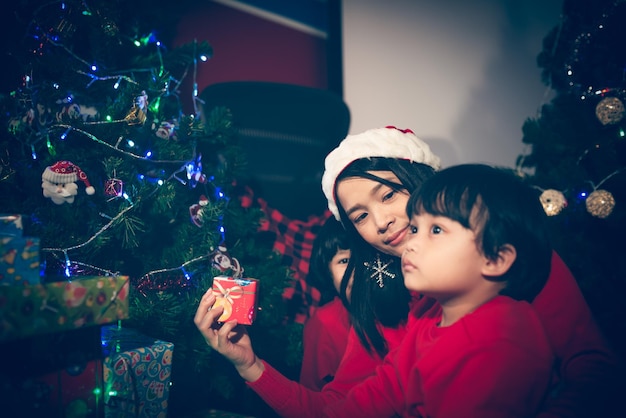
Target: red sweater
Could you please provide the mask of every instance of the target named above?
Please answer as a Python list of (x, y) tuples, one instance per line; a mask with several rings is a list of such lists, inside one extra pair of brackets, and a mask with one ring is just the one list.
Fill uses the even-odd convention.
[(350, 391), (345, 401), (332, 403), (326, 411), (327, 416), (374, 417), (387, 417), (396, 414), (409, 417), (484, 418), (527, 417), (536, 415), (550, 383), (553, 361), (552, 350), (540, 320), (530, 304), (502, 296), (492, 300), (448, 327), (441, 328), (436, 325), (441, 319), (441, 308), (437, 304), (410, 329), (398, 349), (386, 357), (383, 365), (377, 369), (376, 374)]
[(318, 308), (305, 323), (303, 333), (303, 354), (300, 378), (300, 383), (313, 390), (320, 391), (322, 387), (333, 379), (346, 348), (350, 326), (349, 314), (339, 297), (335, 297), (333, 300)]
[[(553, 391), (543, 405), (539, 417), (544, 418), (562, 416), (593, 416), (584, 408), (590, 405), (601, 405), (603, 393), (615, 378), (618, 361), (601, 334), (581, 293), (571, 273), (558, 255), (554, 254), (550, 276), (546, 285), (533, 303), (534, 307), (544, 326), (556, 357), (556, 378)], [(280, 415), (286, 417), (324, 416), (323, 409), (328, 405), (344, 398), (348, 391), (367, 377), (374, 374), (376, 366), (383, 362), (379, 357), (369, 355), (360, 343), (355, 333), (351, 329), (345, 355), (333, 381), (325, 386), (321, 392), (316, 392), (286, 378), (265, 362), (265, 370), (259, 379), (247, 384)], [(433, 301), (426, 298), (414, 299), (407, 325), (392, 329), (382, 329), (390, 350), (395, 350), (407, 330), (431, 307)]]

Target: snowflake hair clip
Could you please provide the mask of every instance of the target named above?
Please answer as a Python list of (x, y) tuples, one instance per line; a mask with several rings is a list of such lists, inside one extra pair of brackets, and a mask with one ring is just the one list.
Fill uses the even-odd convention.
[(380, 253), (377, 252), (375, 261), (371, 263), (369, 262), (364, 262), (364, 266), (371, 271), (370, 278), (375, 279), (379, 287), (382, 288), (384, 287), (384, 279), (388, 278), (393, 279), (396, 277), (396, 274), (388, 271), (389, 266), (393, 263), (394, 260), (390, 258), (385, 261), (381, 260)]

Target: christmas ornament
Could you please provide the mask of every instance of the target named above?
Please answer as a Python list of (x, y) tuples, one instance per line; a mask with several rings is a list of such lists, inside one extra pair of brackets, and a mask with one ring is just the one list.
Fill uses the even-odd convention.
[(197, 227), (202, 227), (204, 223), (203, 215), (202, 217), (203, 208), (207, 206), (209, 202), (208, 197), (207, 199), (205, 195), (201, 195), (198, 203), (191, 205), (189, 209), (191, 220)]
[(147, 117), (148, 97), (146, 92), (142, 90), (141, 94), (136, 97), (133, 106), (129, 112), (124, 119), (129, 125), (143, 125), (145, 122)]
[(59, 122), (68, 122), (79, 119), (82, 119), (83, 122), (90, 122), (95, 121), (99, 119), (99, 113), (97, 109), (92, 106), (81, 105), (74, 103), (66, 104), (62, 107), (60, 111), (56, 113), (56, 120)]
[(202, 157), (200, 153), (197, 158), (196, 158), (191, 162), (186, 165), (187, 178), (189, 181), (191, 187), (194, 188), (196, 187), (198, 183), (205, 184), (207, 181), (206, 175), (202, 173), (202, 166), (201, 159)]
[(115, 178), (111, 178), (106, 181), (104, 187), (104, 192), (105, 196), (114, 197), (118, 197), (122, 195), (123, 191), (123, 181)]
[(101, 20), (100, 25), (104, 34), (112, 38), (118, 36), (119, 32), (119, 28), (117, 24), (111, 17), (103, 15), (102, 11), (98, 10), (96, 13)]
[(174, 122), (166, 121), (162, 121), (157, 129), (156, 128), (155, 134), (157, 137), (168, 140), (172, 140), (176, 141), (177, 139), (176, 126)]
[(540, 196), (540, 201), (546, 214), (549, 216), (554, 216), (559, 214), (567, 205), (567, 201), (563, 193), (557, 190), (553, 189), (544, 190)]
[(615, 205), (615, 199), (611, 193), (602, 189), (598, 189), (600, 190), (596, 190), (589, 195), (585, 202), (586, 208), (589, 213), (594, 216), (602, 219), (608, 217), (612, 212)]
[(61, 38), (65, 41), (70, 39), (75, 33), (77, 29), (76, 25), (75, 25), (66, 18), (62, 18), (54, 28), (53, 28), (57, 36)]
[(76, 165), (68, 161), (57, 161), (54, 165), (46, 167), (42, 175), (42, 182), (43, 196), (51, 199), (55, 204), (60, 205), (64, 203), (73, 203), (74, 199), (77, 194), (78, 188), (76, 183), (79, 179), (86, 185), (86, 194), (91, 195), (95, 194), (95, 189), (90, 184), (86, 174)]
[(615, 124), (620, 122), (624, 116), (626, 110), (621, 100), (616, 97), (606, 97), (597, 104), (595, 111), (596, 115), (600, 122), (604, 125), (610, 125)]
[(215, 251), (210, 254), (212, 263), (212, 267), (217, 269), (224, 274), (227, 270), (231, 270), (231, 273), (228, 275), (236, 279), (242, 278), (244, 269), (241, 266), (239, 262), (236, 258), (230, 256), (226, 247), (221, 244)]
[(185, 274), (179, 273), (174, 274), (170, 272), (165, 272), (161, 273), (149, 273), (138, 279), (132, 279), (138, 281), (132, 286), (144, 296), (153, 291), (161, 292), (162, 291), (170, 291), (174, 289), (179, 290), (183, 290), (190, 287), (192, 283)]

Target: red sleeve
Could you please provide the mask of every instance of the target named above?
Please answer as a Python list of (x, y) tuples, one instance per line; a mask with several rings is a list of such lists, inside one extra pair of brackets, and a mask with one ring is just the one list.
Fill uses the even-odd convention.
[(281, 416), (286, 417), (321, 417), (325, 416), (323, 412), (325, 406), (343, 398), (351, 388), (373, 374), (377, 365), (381, 363), (381, 359), (375, 356), (371, 356), (360, 343), (355, 333), (351, 328), (348, 339), (346, 350), (333, 381), (324, 386), (320, 392), (313, 391), (294, 381), (289, 380), (265, 362), (265, 370), (257, 381), (247, 383), (269, 406)]
[[(402, 377), (398, 375), (398, 370), (407, 370), (414, 362), (413, 358), (408, 359), (404, 347), (399, 347), (387, 354), (382, 365), (376, 368), (376, 373), (352, 388), (345, 397), (325, 407), (325, 416), (333, 418), (351, 417), (368, 418), (390, 417), (403, 414), (405, 407), (404, 391), (402, 387)], [(407, 343), (415, 339), (410, 330), (406, 337)]]
[(557, 382), (546, 401), (540, 416), (545, 418), (560, 416), (597, 416), (602, 415), (599, 408), (614, 400), (616, 382), (621, 382), (619, 370), (623, 367), (600, 331), (584, 298), (571, 272), (560, 257), (554, 252), (551, 273), (544, 288), (534, 301), (533, 305), (538, 313), (553, 347), (557, 360)]
[(333, 380), (346, 348), (349, 330), (349, 314), (338, 297), (318, 309), (305, 323), (303, 334), (303, 353), (300, 377), (300, 383), (313, 390), (320, 391), (324, 385)]

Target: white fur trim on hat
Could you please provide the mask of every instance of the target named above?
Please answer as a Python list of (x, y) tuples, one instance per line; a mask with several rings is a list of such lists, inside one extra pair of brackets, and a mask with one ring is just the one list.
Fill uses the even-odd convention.
[(349, 135), (332, 151), (328, 154), (325, 160), (325, 169), (322, 179), (322, 189), (328, 201), (328, 208), (336, 219), (340, 219), (339, 212), (335, 201), (334, 190), (336, 180), (340, 173), (353, 161), (364, 158), (378, 157), (404, 159), (430, 166), (437, 170), (441, 167), (440, 158), (433, 153), (428, 145), (410, 130), (401, 130), (391, 126), (381, 128), (371, 129), (359, 134)]

